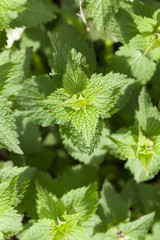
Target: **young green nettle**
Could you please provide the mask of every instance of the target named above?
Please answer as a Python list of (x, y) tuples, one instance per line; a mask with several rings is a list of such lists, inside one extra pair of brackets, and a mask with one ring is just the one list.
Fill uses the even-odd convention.
[[(128, 159), (126, 166), (130, 168), (134, 175), (137, 181), (141, 181), (147, 179), (153, 178), (160, 168), (159, 160), (160, 154), (160, 124), (160, 114), (157, 108), (153, 107), (150, 99), (144, 87), (140, 93), (139, 102), (139, 110), (137, 119), (134, 126), (129, 129), (121, 129), (116, 133), (111, 135), (111, 138), (114, 142), (116, 150), (114, 148), (114, 154), (119, 156), (122, 159)], [(111, 148), (111, 153), (113, 151)]]
[[(70, 49), (66, 47), (67, 51), (64, 52), (63, 64), (66, 60), (66, 65), (63, 74), (56, 74), (56, 69), (52, 69), (53, 80), (46, 80), (56, 84), (57, 78), (61, 83), (61, 87), (58, 87), (55, 91), (53, 86), (49, 89), (46, 90), (42, 89), (43, 83), (39, 78), (39, 82), (33, 80), (33, 84), (31, 81), (26, 82), (20, 94), (19, 99), (20, 105), (24, 107), (21, 108), (28, 111), (28, 115), (32, 115), (33, 120), (36, 121), (35, 117), (39, 116), (40, 111), (44, 119), (44, 113), (47, 116), (44, 121), (40, 115), (41, 120), (37, 120), (44, 126), (48, 125), (54, 122), (60, 125), (61, 133), (71, 140), (72, 143), (82, 152), (86, 152), (90, 154), (93, 152), (99, 142), (103, 127), (103, 119), (110, 117), (113, 111), (115, 111), (114, 106), (116, 103), (120, 94), (126, 85), (130, 83), (130, 80), (124, 75), (114, 73), (110, 73), (104, 76), (101, 74), (95, 74), (91, 75), (88, 69), (88, 65), (86, 64), (86, 60), (81, 54), (76, 52), (75, 49)], [(58, 66), (62, 67), (58, 61), (62, 61), (62, 57), (54, 55), (54, 66), (58, 64)], [(55, 40), (51, 34), (50, 36), (55, 49)], [(26, 97), (30, 99), (31, 103), (25, 103), (24, 100)], [(51, 118), (51, 122), (46, 125), (46, 119)], [(32, 91), (31, 87), (32, 83), (34, 86), (34, 92)], [(45, 97), (47, 91), (52, 93)], [(27, 88), (27, 93), (25, 97), (24, 94)], [(37, 114), (32, 112), (34, 108)], [(62, 68), (58, 71), (62, 73)], [(43, 90), (45, 94), (41, 95)], [(49, 84), (45, 88), (50, 87)], [(37, 85), (37, 90), (35, 86), (35, 85)], [(82, 149), (82, 145), (85, 147)]]
[(44, 190), (39, 186), (37, 187), (38, 191), (37, 207), (37, 211), (39, 219), (31, 224), (29, 228), (20, 235), (20, 239), (25, 240), (29, 239), (32, 240), (41, 238), (42, 239), (52, 240), (57, 239), (57, 240), (70, 239), (82, 239), (87, 240), (87, 236), (84, 230), (83, 225), (85, 222), (89, 220), (94, 213), (97, 207), (98, 194), (97, 193), (97, 188), (95, 184), (91, 185), (93, 186), (84, 187), (69, 191), (68, 193), (63, 195), (59, 200), (55, 195)]

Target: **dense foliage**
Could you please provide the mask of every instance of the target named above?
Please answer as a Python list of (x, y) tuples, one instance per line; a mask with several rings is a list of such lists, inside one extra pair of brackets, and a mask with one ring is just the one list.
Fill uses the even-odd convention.
[(0, 239), (41, 240), (160, 240), (160, 179), (159, 175), (160, 167), (160, 66), (160, 2), (156, 0), (65, 0), (58, 1), (45, 0), (0, 0)]

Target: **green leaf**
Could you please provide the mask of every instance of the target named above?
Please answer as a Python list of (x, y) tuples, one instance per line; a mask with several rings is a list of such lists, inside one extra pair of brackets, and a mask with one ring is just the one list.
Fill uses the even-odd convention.
[(82, 213), (78, 213), (76, 214), (66, 215), (63, 217), (63, 221), (59, 220), (59, 224), (58, 226), (54, 224), (52, 225), (52, 229), (50, 233), (50, 240), (55, 239), (59, 239), (61, 240), (65, 238), (66, 240), (70, 240), (74, 239), (77, 240), (81, 239), (83, 240), (87, 240), (86, 236), (82, 227), (78, 225), (77, 224), (81, 217)]
[(105, 147), (106, 138), (105, 137), (105, 133), (109, 130), (104, 128), (103, 131), (102, 135), (100, 139), (100, 141), (97, 147), (91, 155), (86, 154), (88, 153), (83, 153), (79, 151), (77, 147), (74, 147), (70, 140), (66, 139), (63, 142), (64, 145), (69, 154), (75, 159), (83, 163), (93, 165), (97, 165), (103, 161), (104, 157), (105, 153), (106, 155), (107, 149)]
[(33, 225), (29, 228), (23, 231), (20, 235), (20, 239), (23, 240), (29, 240), (27, 239), (34, 240), (47, 240), (49, 239), (49, 235), (50, 225), (48, 225), (42, 221), (40, 220), (38, 221), (33, 223)]
[(2, 29), (7, 28), (9, 27), (9, 23), (15, 18), (17, 17), (18, 13), (24, 11), (26, 2), (28, 1), (26, 0), (21, 0), (23, 1), (15, 0), (10, 0), (12, 1), (6, 0), (8, 1), (1, 0), (0, 3), (0, 30), (4, 30)]
[[(90, 78), (90, 83), (88, 88), (93, 87), (97, 88), (98, 91), (100, 91), (95, 98), (94, 103), (94, 104), (98, 110), (100, 115), (103, 117), (110, 117), (111, 113), (112, 110), (118, 99), (118, 98), (122, 91), (123, 86), (125, 86), (128, 81), (129, 81), (125, 75), (118, 74), (114, 73), (110, 73), (103, 76), (101, 74), (97, 75), (96, 74), (92, 75), (91, 80)], [(99, 89), (103, 89), (102, 91)]]
[(37, 188), (38, 192), (37, 197), (38, 195), (37, 206), (37, 212), (40, 219), (46, 218), (47, 219), (52, 219), (56, 221), (58, 221), (59, 218), (60, 220), (62, 216), (65, 212), (65, 208), (62, 202), (55, 196), (53, 196), (50, 192), (50, 194), (45, 190), (43, 190), (38, 184)]
[(15, 235), (21, 230), (22, 230), (22, 217), (21, 215), (17, 213), (17, 211), (11, 208), (7, 211), (1, 216), (0, 217), (0, 233), (1, 231), (6, 239), (7, 237), (7, 239)]
[(26, 26), (27, 27), (34, 27), (48, 22), (55, 18), (54, 10), (54, 6), (52, 5), (50, 0), (46, 0), (44, 4), (43, 0), (27, 0), (27, 4), (25, 6), (25, 10), (21, 13), (19, 13), (16, 17), (10, 24), (10, 25), (13, 29), (15, 26), (18, 27)]
[(71, 121), (72, 123), (79, 132), (81, 132), (88, 146), (91, 142), (96, 130), (96, 128), (98, 121), (98, 117), (99, 117), (97, 109), (92, 105), (87, 105), (85, 109), (80, 109), (79, 111), (71, 110)]
[(23, 1), (15, 0), (10, 0), (12, 1), (8, 0), (1, 0), (0, 3), (0, 9), (2, 12), (5, 11), (22, 11), (23, 9), (23, 5), (28, 1), (26, 0), (21, 0)]
[(145, 137), (141, 131), (140, 130), (138, 141), (138, 157), (140, 161), (145, 168), (146, 169), (146, 173), (148, 173), (148, 170), (151, 162), (153, 158), (153, 141)]
[(83, 54), (77, 52), (75, 49), (70, 49), (70, 48), (67, 44), (66, 46), (66, 42), (60, 42), (62, 41), (58, 38), (60, 37), (55, 36), (50, 33), (48, 33), (49, 37), (53, 47), (53, 55), (50, 57), (49, 62), (50, 66), (52, 69), (51, 75), (53, 76), (54, 80), (55, 88), (63, 87), (62, 86), (62, 79), (63, 75), (66, 71), (67, 63), (69, 58), (70, 64), (74, 64), (74, 62), (76, 66), (80, 66), (86, 74), (87, 75), (89, 74), (88, 70), (88, 66), (86, 63), (86, 58), (81, 55)]
[[(65, 23), (66, 24), (61, 24), (58, 29), (57, 33), (59, 41), (61, 41), (63, 44), (63, 48), (65, 44), (66, 46), (67, 44), (70, 48), (74, 48), (77, 52), (81, 53), (86, 59), (86, 61), (89, 66), (90, 71), (92, 72), (95, 70), (96, 66), (96, 57), (94, 51), (94, 49), (90, 47), (87, 41), (84, 37), (77, 29), (70, 25)], [(76, 42), (75, 40), (76, 38)]]
[(16, 184), (17, 187), (16, 188), (17, 193), (14, 199), (14, 205), (17, 206), (20, 202), (23, 197), (23, 196), (26, 191), (28, 187), (28, 185), (30, 181), (35, 170), (33, 168), (25, 167), (5, 167), (1, 169), (0, 170), (0, 179), (2, 182), (11, 181), (16, 178), (17, 179)]
[(150, 164), (147, 175), (146, 173), (146, 169), (143, 166), (141, 162), (140, 162), (138, 158), (130, 159), (126, 162), (125, 167), (130, 169), (134, 176), (134, 179), (138, 182), (142, 182), (151, 179), (158, 173), (160, 169), (159, 156), (154, 155), (154, 156)]
[(95, 151), (93, 150), (97, 147), (100, 140), (100, 138), (102, 134), (103, 126), (103, 122), (101, 118), (100, 118), (98, 122), (95, 130), (95, 134), (93, 136), (89, 146), (86, 145), (86, 142), (83, 137), (82, 133), (79, 133), (75, 128), (70, 122), (68, 122), (65, 124), (60, 126), (60, 130), (63, 138), (65, 138), (65, 137), (71, 140), (72, 144), (77, 147), (80, 151), (80, 152), (89, 154), (89, 155)]
[(142, 52), (133, 47), (131, 42), (130, 44), (120, 47), (118, 51), (116, 51), (116, 53), (109, 61), (109, 70), (116, 72), (119, 72), (123, 74), (126, 74), (130, 77), (136, 78), (141, 84), (145, 84), (146, 82), (150, 80), (156, 70), (156, 64), (151, 60), (144, 56), (143, 56)]
[(160, 222), (157, 222), (153, 224), (152, 230), (152, 234), (150, 233), (151, 234), (147, 234), (146, 239), (147, 240), (159, 240), (160, 228)]
[(7, 51), (8, 50), (3, 51), (0, 55), (0, 63), (5, 64), (6, 64), (9, 62), (11, 63), (13, 67), (8, 75), (8, 77), (6, 80), (6, 85), (3, 91), (3, 95), (7, 97), (7, 98), (13, 96), (17, 96), (22, 87), (21, 85), (24, 81), (28, 75), (28, 73), (30, 66), (32, 51), (32, 49), (31, 48), (27, 48), (23, 50)]
[(15, 130), (16, 128), (14, 121), (15, 121), (11, 110), (8, 102), (1, 96), (0, 97), (0, 113), (1, 111), (0, 118), (0, 143), (1, 145), (9, 150), (19, 154), (22, 154), (22, 152), (20, 148), (19, 147), (19, 142), (17, 138), (17, 134)]
[(142, 130), (146, 135), (147, 136), (151, 137), (156, 136), (160, 134), (160, 123), (159, 125), (160, 119), (160, 114), (156, 107), (153, 107), (151, 100), (145, 88), (143, 88), (139, 97), (139, 108), (138, 119), (139, 125)]
[(37, 125), (34, 124), (29, 121), (29, 119), (23, 117), (23, 115), (18, 111), (16, 111), (14, 115), (16, 119), (17, 131), (19, 135), (19, 139), (21, 148), (24, 153), (27, 154), (31, 154), (36, 153), (40, 151), (42, 146), (41, 142), (41, 138), (40, 131)]
[(82, 215), (80, 221), (82, 223), (86, 221), (92, 216), (95, 211), (97, 207), (98, 199), (97, 188), (96, 184), (92, 184), (92, 185), (88, 187), (84, 187), (73, 190), (70, 191), (61, 198), (61, 200), (63, 203), (65, 207), (68, 214), (70, 214), (81, 213)]
[(17, 194), (16, 189), (17, 181), (16, 183), (16, 178), (12, 179), (14, 180), (2, 182), (0, 184), (0, 216), (4, 214), (8, 209), (10, 209), (14, 202), (16, 194)]
[(23, 111), (23, 114), (27, 115), (31, 120), (38, 124), (42, 124), (42, 126), (47, 126), (51, 124), (54, 120), (53, 116), (46, 111), (44, 116), (44, 110), (40, 103), (42, 99), (46, 98), (46, 96), (52, 93), (54, 88), (52, 80), (46, 75), (42, 76), (34, 76), (30, 79), (26, 79), (22, 89), (19, 94), (17, 101), (19, 108), (19, 109)]
[(63, 81), (63, 86), (66, 91), (70, 94), (74, 94), (82, 91), (87, 87), (89, 80), (87, 76), (83, 70), (81, 66), (72, 59), (72, 55), (70, 53), (69, 58), (67, 62), (65, 75), (64, 73), (62, 81)]
[(150, 227), (154, 219), (154, 213), (150, 213), (150, 214), (145, 215), (140, 218), (139, 219), (132, 222), (126, 223), (127, 224), (122, 224), (120, 225), (120, 229), (124, 234), (128, 236), (132, 239), (140, 240), (144, 238)]
[(144, 37), (149, 38), (147, 37), (151, 38), (150, 37), (154, 32), (156, 29), (157, 24), (158, 22), (151, 18), (141, 16), (133, 15), (134, 21), (137, 25), (137, 27), (139, 31), (143, 36), (144, 34)]
[(154, 217), (154, 213), (150, 213), (152, 214), (145, 215), (141, 217), (137, 220), (127, 223), (123, 223), (114, 228), (112, 228), (106, 232), (106, 239), (109, 240), (118, 240), (122, 238), (123, 239), (133, 239), (140, 240), (144, 239), (153, 221)]
[[(139, 1), (132, 1), (134, 2), (128, 1), (121, 1), (120, 5), (120, 9), (111, 23), (111, 27), (113, 31), (119, 40), (120, 41), (124, 43), (128, 43), (130, 39), (131, 39), (140, 33), (138, 29), (137, 25), (134, 20), (136, 15), (137, 18), (139, 16), (147, 18), (152, 18), (153, 12), (154, 14), (154, 9), (148, 5), (144, 2), (137, 0)], [(127, 18), (127, 22), (126, 20)]]
[(129, 210), (127, 206), (127, 202), (118, 194), (116, 193), (111, 184), (107, 181), (105, 181), (103, 185), (103, 188), (101, 192), (101, 196), (99, 201), (99, 205), (98, 214), (102, 220), (104, 224), (108, 224), (108, 226), (112, 225), (113, 224), (117, 224), (121, 222), (126, 220), (129, 214)]
[(144, 53), (144, 55), (146, 55), (154, 50), (158, 50), (156, 49), (160, 48), (160, 34), (156, 33), (150, 38), (150, 40), (146, 49)]
[(119, 0), (99, 0), (95, 2), (94, 0), (85, 0), (87, 9), (91, 16), (93, 16), (93, 19), (97, 26), (98, 30), (102, 31), (103, 34), (105, 34), (108, 22), (112, 19), (115, 13), (118, 12), (119, 6)]
[(40, 102), (39, 100), (39, 105), (43, 107), (44, 111), (51, 115), (54, 120), (58, 123), (64, 124), (66, 121), (70, 120), (70, 116), (67, 107), (66, 109), (64, 105), (63, 107), (63, 103), (65, 106), (65, 103), (70, 96), (63, 88), (59, 88), (61, 89), (58, 89), (50, 95), (45, 99)]

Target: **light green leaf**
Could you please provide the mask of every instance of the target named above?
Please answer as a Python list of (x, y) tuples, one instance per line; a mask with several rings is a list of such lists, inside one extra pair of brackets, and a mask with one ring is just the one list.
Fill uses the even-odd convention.
[(14, 202), (16, 194), (17, 194), (16, 188), (17, 182), (16, 183), (16, 178), (14, 178), (10, 181), (1, 182), (0, 185), (0, 216), (4, 214), (8, 209), (10, 209)]
[(82, 108), (78, 111), (72, 110), (71, 108), (71, 121), (72, 123), (79, 132), (81, 132), (87, 144), (87, 145), (91, 145), (90, 144), (95, 133), (99, 115), (97, 109), (93, 106), (95, 105), (87, 105), (85, 109), (82, 109)]
[(150, 233), (151, 234), (147, 234), (146, 239), (147, 240), (159, 240), (160, 232), (160, 222), (159, 221), (155, 223), (154, 222), (152, 229), (152, 234)]
[(155, 20), (151, 18), (140, 16), (136, 16), (138, 15), (133, 14), (134, 21), (137, 25), (137, 27), (139, 31), (143, 36), (144, 34), (144, 37), (150, 38), (151, 36), (154, 32), (156, 28), (158, 22)]
[(98, 30), (102, 31), (103, 34), (105, 34), (108, 22), (112, 19), (115, 13), (118, 12), (119, 6), (119, 0), (100, 0), (96, 1), (92, 0), (84, 0), (86, 1), (87, 9), (90, 15), (93, 16), (93, 19), (97, 26)]
[(140, 240), (144, 239), (154, 219), (154, 213), (150, 213), (152, 214), (145, 215), (141, 217), (137, 220), (127, 223), (123, 223), (119, 225), (116, 227), (109, 229), (106, 233), (106, 240), (117, 240), (121, 239), (132, 240)]
[(116, 73), (110, 73), (103, 76), (101, 74), (97, 75), (95, 74), (91, 76), (89, 87), (97, 87), (97, 90), (104, 89), (95, 97), (94, 104), (98, 110), (100, 115), (103, 117), (110, 117), (110, 111), (112, 111), (114, 106), (116, 103), (120, 94), (122, 91), (123, 86), (125, 86), (129, 80), (127, 78), (125, 75), (123, 75)]
[(86, 74), (87, 75), (89, 74), (88, 70), (88, 66), (86, 63), (86, 58), (82, 56), (82, 54), (78, 52), (74, 49), (70, 49), (70, 48), (65, 42), (61, 42), (61, 40), (56, 36), (50, 33), (48, 33), (50, 40), (52, 44), (53, 50), (52, 56), (50, 56), (49, 62), (50, 66), (52, 69), (51, 75), (53, 76), (53, 80), (56, 88), (62, 87), (62, 79), (63, 75), (66, 71), (66, 69), (67, 63), (69, 58), (71, 62), (75, 62), (76, 65), (77, 63), (77, 66), (80, 66)]
[(78, 94), (74, 94), (72, 97), (61, 103), (61, 105), (65, 107), (69, 107), (73, 109), (78, 111), (79, 110), (82, 108), (85, 112), (87, 101), (85, 98), (84, 99), (81, 93)]
[(141, 131), (140, 130), (138, 141), (138, 157), (140, 161), (146, 170), (147, 175), (148, 174), (148, 170), (151, 162), (152, 161), (154, 152), (153, 151), (153, 141), (148, 138), (145, 137)]
[(70, 55), (68, 60), (67, 62), (65, 75), (64, 73), (62, 81), (63, 81), (63, 86), (66, 91), (70, 94), (74, 94), (82, 91), (87, 87), (89, 80), (87, 76), (83, 70), (81, 66), (74, 61), (74, 59), (72, 59), (72, 55)]
[(53, 116), (45, 111), (44, 115), (44, 110), (40, 103), (43, 98), (44, 100), (47, 96), (53, 92), (54, 88), (52, 80), (46, 75), (42, 75), (40, 76), (34, 76), (30, 79), (26, 79), (22, 89), (19, 94), (17, 98), (17, 102), (20, 110), (22, 110), (24, 114), (28, 116), (31, 120), (38, 124), (42, 124), (42, 126), (47, 126), (51, 124), (54, 120)]
[(48, 22), (55, 18), (54, 11), (54, 6), (52, 5), (50, 0), (46, 0), (44, 4), (44, 1), (42, 0), (27, 0), (27, 4), (25, 6), (25, 10), (21, 13), (18, 14), (18, 16), (16, 16), (10, 24), (10, 25), (12, 28), (16, 27), (20, 27), (24, 26), (29, 27), (34, 27)]
[(67, 194), (63, 195), (63, 196), (61, 199), (65, 207), (68, 214), (73, 214), (78, 213), (82, 214), (81, 217), (80, 222), (82, 223), (86, 221), (92, 216), (95, 211), (97, 207), (97, 203), (98, 197), (97, 188), (96, 184), (92, 184), (92, 185), (88, 187), (84, 187), (69, 191)]
[(57, 197), (52, 195), (50, 192), (50, 194), (46, 191), (48, 190), (43, 190), (38, 184), (37, 188), (38, 192), (37, 197), (38, 195), (37, 206), (37, 211), (39, 218), (43, 219), (44, 218), (53, 220), (58, 221), (59, 218), (60, 220), (62, 216), (65, 212), (65, 208), (63, 204)]
[(146, 55), (154, 50), (158, 50), (156, 49), (160, 48), (160, 34), (156, 33), (150, 38), (150, 40), (146, 49), (144, 53), (144, 55)]
[[(137, 50), (136, 47), (132, 46), (132, 43), (129, 44), (121, 47), (120, 47), (118, 51), (116, 51), (116, 54), (110, 59), (109, 64), (109, 70), (116, 72), (120, 72), (121, 73), (126, 74), (130, 77), (136, 78), (141, 84), (145, 84), (146, 82), (150, 80), (156, 70), (156, 63), (144, 56), (143, 55), (140, 50)], [(144, 50), (141, 51), (144, 52)]]
[(78, 213), (74, 214), (68, 214), (63, 216), (63, 220), (59, 220), (59, 224), (58, 225), (54, 224), (52, 224), (51, 229), (49, 240), (56, 239), (63, 240), (64, 238), (64, 236), (66, 240), (71, 240), (73, 239), (78, 240), (82, 239), (83, 240), (87, 240), (86, 236), (82, 227), (78, 225), (78, 223), (81, 218), (82, 213)]
[(140, 218), (139, 219), (132, 222), (131, 222), (124, 224), (120, 224), (119, 228), (124, 234), (124, 235), (128, 236), (132, 239), (140, 240), (144, 238), (146, 235), (154, 219), (154, 213), (150, 213), (150, 214), (145, 215)]
[(16, 184), (17, 188), (16, 189), (17, 193), (14, 199), (14, 206), (17, 206), (20, 202), (23, 197), (23, 196), (26, 191), (28, 187), (28, 185), (30, 181), (35, 170), (33, 168), (25, 167), (5, 167), (1, 169), (0, 170), (0, 181), (3, 182), (9, 181), (13, 181), (13, 179), (17, 178)]
[(11, 208), (2, 215), (0, 217), (0, 231), (3, 233), (4, 237), (8, 239), (9, 238), (12, 236), (16, 235), (21, 229), (22, 231), (22, 217), (21, 215), (17, 213), (17, 211)]
[(139, 126), (146, 136), (150, 136), (151, 137), (156, 136), (160, 134), (160, 114), (156, 107), (153, 107), (151, 100), (145, 88), (143, 88), (139, 97), (139, 109), (138, 118)]
[(40, 220), (38, 221), (33, 223), (33, 225), (29, 228), (23, 231), (20, 235), (20, 239), (23, 240), (49, 240), (49, 235), (50, 225), (48, 225), (42, 221)]
[(0, 55), (0, 64), (2, 64), (6, 65), (9, 63), (10, 63), (12, 68), (9, 72), (5, 82), (6, 82), (6, 85), (3, 90), (3, 96), (6, 96), (7, 98), (13, 96), (17, 96), (22, 87), (21, 85), (26, 77), (28, 76), (28, 72), (30, 67), (31, 56), (32, 54), (32, 50), (31, 48), (27, 48), (23, 50), (8, 51), (8, 50), (3, 51)]
[(19, 142), (17, 138), (17, 134), (15, 130), (16, 128), (14, 121), (15, 121), (11, 110), (8, 102), (1, 96), (0, 97), (0, 113), (1, 111), (0, 118), (0, 143), (1, 145), (9, 150), (19, 154), (22, 154), (22, 152), (19, 146)]
[(61, 89), (58, 89), (50, 95), (45, 99), (41, 101), (39, 101), (39, 105), (42, 106), (44, 112), (45, 112), (50, 116), (58, 123), (64, 124), (66, 121), (70, 120), (70, 116), (68, 110), (68, 108), (63, 106), (63, 105), (67, 100), (70, 96), (63, 88), (59, 88)]

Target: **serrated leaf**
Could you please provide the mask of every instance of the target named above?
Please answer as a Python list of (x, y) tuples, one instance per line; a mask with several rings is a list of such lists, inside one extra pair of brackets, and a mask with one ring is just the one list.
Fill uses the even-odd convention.
[[(92, 72), (95, 70), (96, 64), (96, 57), (94, 51), (89, 45), (87, 41), (84, 37), (77, 29), (70, 25), (65, 23), (66, 24), (61, 24), (58, 29), (58, 31), (57, 33), (59, 41), (60, 41), (64, 44), (69, 46), (70, 48), (74, 48), (77, 52), (81, 53), (86, 59), (86, 61), (89, 66), (90, 71)], [(76, 38), (76, 42), (75, 40)]]
[(158, 22), (151, 18), (144, 17), (142, 16), (132, 15), (134, 19), (134, 21), (137, 25), (137, 27), (140, 33), (141, 33), (145, 36), (143, 37), (147, 37), (147, 38), (151, 36), (153, 34), (156, 29), (157, 24)]
[(23, 1), (17, 0), (1, 0), (0, 3), (0, 11), (22, 11), (23, 9), (23, 5), (28, 1), (26, 0), (21, 0)]
[(147, 136), (154, 136), (159, 135), (160, 131), (160, 123), (159, 125), (160, 119), (160, 114), (156, 107), (153, 107), (151, 100), (145, 88), (143, 88), (139, 97), (139, 108), (138, 119), (139, 125), (142, 130), (146, 135)]
[(7, 211), (1, 216), (0, 217), (0, 231), (2, 231), (5, 238), (7, 238), (7, 239), (15, 235), (21, 230), (22, 230), (22, 216), (18, 213), (17, 212), (17, 211), (11, 208)]
[(119, 225), (116, 227), (109, 229), (106, 233), (106, 239), (109, 240), (116, 240), (123, 239), (130, 240), (134, 239), (135, 240), (140, 240), (144, 239), (153, 221), (154, 217), (154, 213), (150, 213), (152, 214), (145, 215), (141, 217), (137, 220), (127, 223), (123, 223)]
[(125, 86), (128, 81), (127, 77), (124, 75), (122, 75), (114, 73), (110, 72), (112, 73), (107, 74), (104, 76), (100, 75), (102, 74), (97, 75), (95, 74), (91, 76), (89, 87), (97, 87), (97, 90), (101, 88), (104, 89), (95, 97), (94, 104), (98, 110), (100, 115), (103, 117), (110, 117), (110, 111), (114, 109), (113, 108), (117, 101), (119, 96), (122, 91), (123, 86)]
[(58, 89), (50, 95), (45, 99), (38, 103), (41, 105), (45, 112), (46, 112), (50, 115), (51, 115), (54, 120), (58, 123), (64, 124), (66, 121), (70, 120), (70, 116), (67, 108), (63, 105), (67, 100), (70, 96), (63, 88), (59, 88), (61, 89)]
[(23, 197), (23, 196), (26, 191), (28, 187), (28, 185), (30, 181), (35, 170), (33, 168), (25, 167), (5, 167), (1, 169), (0, 170), (0, 181), (4, 182), (9, 181), (13, 181), (13, 179), (18, 178), (16, 182), (16, 189), (17, 193), (14, 199), (14, 206), (17, 206), (20, 202)]
[[(123, 74), (127, 74), (130, 77), (136, 78), (141, 84), (145, 84), (146, 82), (150, 80), (156, 70), (156, 64), (151, 60), (144, 56), (143, 55), (136, 47), (132, 46), (132, 43), (129, 44), (121, 47), (120, 47), (118, 51), (116, 51), (116, 54), (110, 59), (109, 64), (109, 70), (116, 72), (119, 72)], [(144, 52), (144, 50), (141, 51)]]
[(49, 240), (58, 239), (62, 240), (65, 237), (66, 240), (77, 239), (87, 240), (83, 229), (81, 226), (77, 225), (81, 217), (82, 213), (78, 213), (69, 215), (71, 214), (64, 215), (63, 220), (59, 220), (59, 224), (58, 226), (54, 224), (52, 225), (50, 235)]
[(92, 184), (92, 185), (88, 187), (84, 187), (73, 190), (70, 191), (61, 198), (61, 200), (63, 203), (66, 209), (68, 214), (81, 213), (82, 215), (80, 221), (82, 223), (88, 220), (92, 215), (95, 211), (97, 207), (97, 199), (98, 201), (97, 189), (96, 184)]
[(153, 151), (153, 141), (145, 137), (141, 131), (140, 130), (138, 141), (138, 157), (140, 161), (145, 168), (146, 169), (146, 173), (148, 173), (148, 171), (151, 161), (152, 161), (154, 152)]
[(34, 27), (48, 22), (55, 18), (54, 10), (54, 6), (50, 3), (52, 2), (48, 0), (46, 0), (44, 4), (43, 0), (27, 0), (27, 4), (25, 6), (25, 10), (21, 13), (17, 14), (19, 15), (11, 21), (10, 25), (13, 29), (16, 25), (16, 27), (20, 27), (24, 26), (29, 27)]
[(153, 51), (154, 50), (158, 49), (159, 47), (160, 49), (160, 34), (156, 33), (150, 38), (150, 40), (146, 49), (144, 53), (144, 56)]
[(23, 240), (29, 240), (27, 239), (34, 240), (48, 240), (49, 238), (49, 233), (50, 225), (45, 224), (43, 221), (39, 220), (39, 221), (33, 223), (33, 225), (29, 228), (23, 231), (20, 235), (20, 239)]
[(87, 105), (85, 109), (82, 109), (82, 107), (79, 111), (71, 110), (70, 109), (71, 113), (71, 121), (72, 123), (79, 132), (81, 132), (87, 144), (87, 145), (91, 145), (90, 144), (95, 133), (96, 128), (98, 121), (98, 119), (99, 115), (97, 109), (93, 106), (95, 105)]
[(150, 227), (154, 219), (154, 213), (150, 213), (150, 214), (145, 215), (140, 218), (139, 219), (129, 223), (123, 224), (120, 225), (120, 229), (125, 235), (130, 237), (132, 239), (140, 240), (144, 238)]
[(30, 119), (38, 124), (42, 124), (42, 126), (47, 126), (51, 124), (54, 120), (53, 116), (47, 113), (47, 111), (46, 111), (44, 116), (44, 112), (43, 108), (39, 103), (42, 99), (46, 98), (46, 96), (52, 93), (54, 88), (52, 80), (46, 75), (43, 75), (39, 76), (34, 76), (30, 79), (26, 79), (26, 80), (21, 91), (20, 92), (18, 97), (17, 98), (17, 102), (20, 110), (22, 110), (25, 115), (27, 115)]
[(16, 183), (16, 178), (14, 178), (10, 181), (1, 182), (0, 185), (0, 217), (9, 209), (10, 209), (14, 202), (16, 194), (17, 194), (16, 188), (17, 182)]
[(52, 219), (56, 221), (58, 221), (59, 218), (60, 220), (62, 216), (65, 212), (65, 208), (62, 202), (55, 196), (53, 196), (50, 192), (50, 194), (45, 190), (43, 190), (38, 184), (37, 188), (38, 192), (37, 197), (38, 195), (37, 204), (37, 211), (39, 218), (43, 219), (44, 218), (48, 219)]
[(103, 122), (101, 118), (100, 118), (98, 122), (95, 130), (95, 134), (93, 135), (92, 140), (89, 146), (86, 145), (86, 141), (84, 141), (84, 139), (81, 132), (80, 134), (70, 122), (68, 122), (65, 124), (61, 126), (60, 125), (60, 130), (62, 134), (62, 137), (64, 137), (64, 136), (71, 140), (72, 144), (77, 147), (80, 151), (80, 152), (89, 154), (90, 155), (98, 145), (98, 143), (99, 143), (103, 128)]
[(71, 62), (75, 62), (76, 66), (80, 66), (86, 74), (87, 75), (89, 74), (88, 69), (88, 64), (87, 66), (85, 57), (83, 57), (81, 53), (76, 53), (78, 52), (74, 49), (70, 49), (70, 47), (65, 43), (61, 42), (59, 38), (50, 33), (48, 33), (49, 37), (53, 47), (53, 51), (52, 55), (49, 60), (50, 68), (51, 66), (52, 70), (51, 75), (52, 75), (54, 79), (54, 84), (56, 89), (57, 88), (62, 87), (62, 79), (63, 75), (66, 71), (66, 69), (68, 60), (69, 58)]
[(67, 62), (65, 75), (64, 73), (62, 81), (63, 81), (63, 86), (66, 91), (70, 94), (74, 94), (83, 91), (87, 87), (89, 80), (87, 76), (83, 70), (82, 67), (77, 64), (74, 60), (70, 54), (68, 61)]
[(105, 181), (103, 185), (103, 188), (101, 192), (101, 197), (99, 201), (99, 205), (98, 214), (104, 223), (110, 225), (119, 223), (122, 221), (126, 220), (129, 214), (129, 210), (127, 206), (127, 202), (118, 194), (116, 193), (111, 184), (107, 181)]
[(17, 96), (22, 86), (21, 85), (26, 77), (28, 76), (28, 71), (30, 67), (30, 65), (32, 50), (31, 48), (27, 48), (23, 50), (10, 51), (6, 50), (1, 53), (0, 56), (0, 64), (6, 64), (10, 63), (12, 68), (11, 69), (9, 72), (5, 82), (6, 82), (6, 85), (3, 90), (3, 96), (8, 97), (6, 98), (13, 96)]
[(0, 113), (1, 111), (0, 118), (0, 141), (1, 145), (9, 150), (19, 154), (22, 154), (22, 152), (20, 148), (19, 147), (19, 142), (17, 138), (17, 134), (15, 130), (16, 128), (14, 121), (15, 121), (11, 110), (9, 106), (9, 104), (1, 95), (0, 98)]
[(84, 0), (86, 1), (87, 9), (91, 16), (93, 16), (93, 19), (97, 26), (98, 30), (102, 31), (103, 34), (105, 34), (108, 22), (111, 20), (116, 12), (118, 12), (119, 4), (119, 0), (99, 0), (95, 2), (94, 0)]

